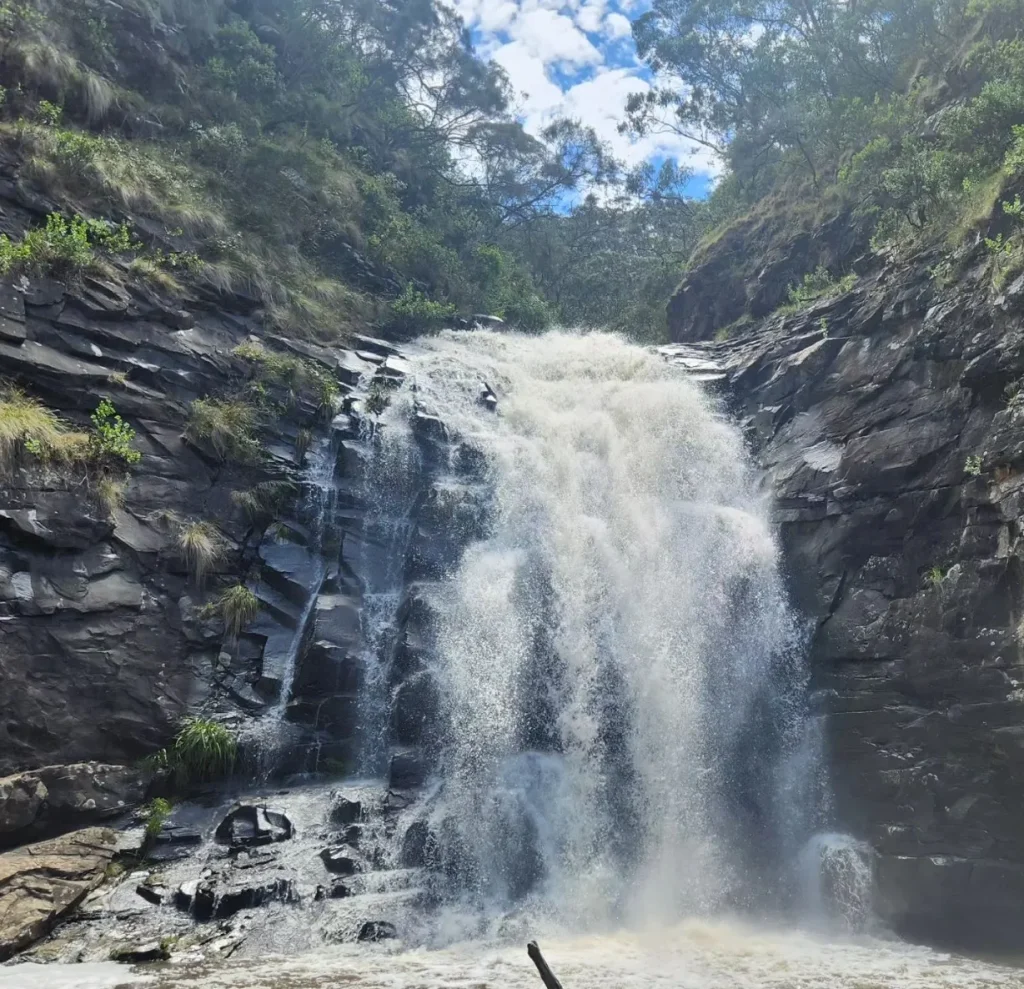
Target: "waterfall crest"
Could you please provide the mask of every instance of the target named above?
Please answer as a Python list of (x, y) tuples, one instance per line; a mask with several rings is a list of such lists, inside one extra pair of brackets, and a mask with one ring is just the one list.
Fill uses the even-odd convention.
[(479, 331), (426, 338), (410, 356), (412, 370), (381, 419), (388, 444), (413, 444), (413, 417), (431, 416), (445, 425), (453, 462), (469, 463), (487, 509), (482, 538), (471, 541), (438, 587), (437, 649), (430, 671), (441, 702), (433, 771), (439, 783), (427, 813), (446, 894), (502, 910), (522, 901), (572, 924), (656, 918), (752, 903), (755, 892), (779, 891), (787, 862), (805, 836), (809, 766), (802, 705), (804, 678), (796, 629), (780, 578), (778, 549), (740, 436), (703, 393), (653, 353), (608, 334), (551, 333), (542, 337)]

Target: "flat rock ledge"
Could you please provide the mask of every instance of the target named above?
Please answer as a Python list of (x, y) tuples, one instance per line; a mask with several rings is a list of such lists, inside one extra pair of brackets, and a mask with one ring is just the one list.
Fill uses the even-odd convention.
[(101, 883), (115, 852), (116, 837), (113, 831), (103, 828), (89, 828), (0, 854), (0, 963), (46, 935), (56, 923), (76, 907), (86, 895)]

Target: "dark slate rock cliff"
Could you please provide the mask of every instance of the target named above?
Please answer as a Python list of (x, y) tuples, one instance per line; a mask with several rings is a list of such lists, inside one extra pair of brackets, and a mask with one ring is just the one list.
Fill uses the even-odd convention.
[(852, 292), (796, 315), (778, 314), (752, 326), (736, 341), (673, 348), (681, 358), (711, 358), (725, 373), (724, 392), (743, 424), (771, 485), (795, 602), (812, 621), (813, 704), (824, 724), (834, 796), (833, 823), (875, 848), (879, 910), (899, 931), (913, 936), (979, 946), (1013, 947), (1024, 918), (1024, 667), (1021, 626), (1024, 492), (1024, 404), (1014, 395), (1024, 375), (1024, 278), (994, 298), (983, 264), (952, 287), (941, 288), (929, 273), (930, 258), (865, 274)]

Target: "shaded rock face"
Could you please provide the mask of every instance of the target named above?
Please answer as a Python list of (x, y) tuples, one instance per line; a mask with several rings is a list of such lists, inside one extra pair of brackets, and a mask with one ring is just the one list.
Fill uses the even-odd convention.
[(0, 779), (0, 848), (17, 846), (50, 835), (72, 830), (124, 814), (143, 800), (148, 779), (147, 774), (130, 767), (86, 763), (67, 766), (52, 766)]
[(111, 830), (91, 828), (0, 854), (0, 963), (42, 936), (103, 880), (105, 869), (115, 853), (115, 835)]
[(864, 277), (851, 293), (795, 316), (771, 318), (734, 342), (674, 352), (676, 358), (713, 357), (726, 372), (728, 400), (745, 425), (771, 485), (795, 602), (811, 620), (812, 704), (821, 718), (835, 796), (834, 825), (870, 843), (877, 853), (878, 906), (897, 930), (917, 938), (1003, 948), (1015, 944), (1024, 915), (1024, 670), (1021, 642), (1024, 490), (1024, 405), (1007, 398), (1024, 375), (1024, 299), (1020, 293), (989, 301), (987, 279), (940, 292), (928, 275), (926, 260), (906, 269), (889, 268)]

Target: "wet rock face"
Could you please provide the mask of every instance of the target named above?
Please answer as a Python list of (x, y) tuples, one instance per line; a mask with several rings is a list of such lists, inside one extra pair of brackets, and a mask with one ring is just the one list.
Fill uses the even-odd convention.
[(45, 934), (66, 914), (75, 908), (87, 893), (103, 881), (105, 868), (113, 858), (116, 841), (114, 832), (99, 828), (90, 828), (0, 854), (0, 962), (4, 961)]
[(1024, 677), (1020, 644), (1024, 564), (1024, 406), (1007, 399), (1006, 387), (1024, 378), (1024, 313), (1019, 295), (990, 301), (987, 282), (939, 290), (922, 264), (865, 275), (851, 293), (794, 316), (772, 318), (741, 339), (692, 351), (691, 356), (712, 357), (728, 375), (727, 400), (742, 419), (771, 484), (795, 603), (812, 621), (812, 700), (823, 719), (835, 800), (835, 824), (876, 848), (880, 909), (898, 929), (918, 937), (999, 948), (1013, 944), (1024, 918), (1024, 786)]

